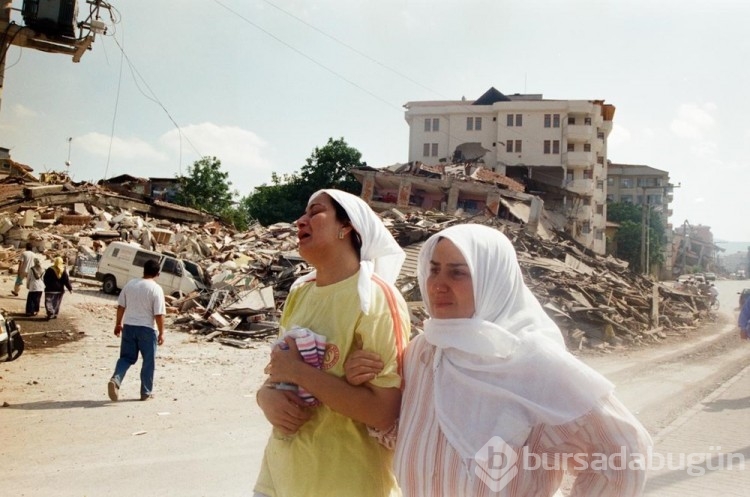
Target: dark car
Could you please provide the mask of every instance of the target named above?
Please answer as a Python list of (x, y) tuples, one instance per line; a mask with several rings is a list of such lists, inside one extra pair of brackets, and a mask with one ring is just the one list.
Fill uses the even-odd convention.
[(750, 295), (750, 288), (746, 288), (739, 292), (738, 291), (739, 297), (739, 306), (741, 310), (745, 302)]

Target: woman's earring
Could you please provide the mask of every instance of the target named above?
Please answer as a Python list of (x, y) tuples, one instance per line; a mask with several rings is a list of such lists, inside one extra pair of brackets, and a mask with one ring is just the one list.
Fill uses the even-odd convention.
[(338, 239), (343, 241), (345, 234), (343, 229), (340, 229), (338, 233)]

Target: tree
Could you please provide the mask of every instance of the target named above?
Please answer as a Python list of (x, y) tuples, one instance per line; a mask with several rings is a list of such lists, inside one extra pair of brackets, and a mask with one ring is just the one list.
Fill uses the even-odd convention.
[(219, 216), (226, 213), (233, 208), (233, 198), (237, 194), (229, 190), (232, 184), (228, 179), (228, 173), (221, 170), (221, 162), (215, 157), (206, 156), (197, 161), (193, 165), (188, 167), (188, 175), (179, 177), (181, 187), (175, 200), (178, 204), (197, 209)]
[(616, 250), (614, 255), (619, 258), (628, 261), (632, 269), (637, 272), (642, 272), (641, 259), (643, 224), (643, 209), (648, 209), (647, 233), (649, 266), (658, 265), (664, 262), (663, 250), (665, 239), (664, 227), (659, 213), (654, 209), (644, 206), (640, 206), (629, 203), (612, 203), (607, 205), (607, 221), (619, 223), (620, 226), (615, 237)]
[(349, 146), (343, 138), (336, 139), (329, 138), (327, 144), (320, 148), (316, 147), (311, 155), (306, 161), (306, 165), (302, 167), (300, 177), (303, 187), (309, 195), (322, 188), (336, 188), (351, 193), (358, 194), (361, 190), (361, 184), (349, 172), (350, 168), (367, 165), (361, 161), (362, 154), (356, 149)]
[(300, 181), (297, 176), (289, 175), (280, 176), (273, 172), (271, 185), (264, 184), (255, 188), (251, 194), (241, 199), (238, 209), (244, 212), (249, 219), (254, 219), (266, 226), (279, 222), (290, 222), (298, 218), (304, 210), (307, 199), (299, 193)]
[(319, 189), (335, 188), (355, 194), (361, 192), (361, 185), (348, 171), (353, 167), (366, 165), (361, 159), (361, 153), (356, 149), (348, 145), (343, 138), (336, 139), (329, 138), (327, 144), (321, 148), (316, 147), (299, 174), (295, 173), (281, 176), (273, 172), (271, 185), (264, 184), (255, 188), (251, 194), (241, 200), (240, 208), (245, 210), (250, 218), (258, 220), (263, 226), (279, 222), (291, 222), (297, 219), (304, 211), (310, 195)]

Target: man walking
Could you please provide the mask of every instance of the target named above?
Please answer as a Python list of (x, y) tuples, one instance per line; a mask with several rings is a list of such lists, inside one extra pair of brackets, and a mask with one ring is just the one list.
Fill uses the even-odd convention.
[(19, 291), (23, 283), (23, 282), (31, 268), (34, 260), (34, 253), (32, 250), (33, 246), (31, 242), (27, 242), (25, 246), (25, 250), (21, 255), (17, 270), (17, 276), (15, 282), (14, 288), (11, 293), (15, 296), (19, 296)]
[(142, 401), (152, 398), (156, 351), (157, 345), (162, 345), (164, 341), (164, 316), (166, 311), (163, 290), (154, 280), (159, 274), (160, 268), (157, 260), (148, 260), (144, 265), (143, 278), (132, 280), (125, 285), (118, 298), (118, 304), (114, 334), (121, 339), (120, 356), (116, 364), (115, 371), (108, 384), (108, 393), (110, 400), (117, 401), (119, 397), (119, 389), (127, 371), (137, 360), (139, 352), (142, 356), (140, 397)]

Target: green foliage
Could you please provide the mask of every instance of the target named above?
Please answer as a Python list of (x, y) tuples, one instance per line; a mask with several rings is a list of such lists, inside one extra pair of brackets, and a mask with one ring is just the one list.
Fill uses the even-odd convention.
[[(641, 261), (641, 244), (642, 236), (643, 206), (626, 203), (612, 203), (607, 205), (607, 221), (619, 223), (620, 227), (615, 237), (616, 249), (615, 256), (629, 262), (631, 269), (635, 272), (642, 272)], [(647, 227), (648, 257), (651, 266), (662, 264), (664, 260), (663, 251), (666, 239), (665, 230), (659, 212), (650, 209)]]
[(181, 187), (175, 200), (178, 204), (207, 212), (214, 215), (220, 216), (232, 208), (233, 198), (236, 194), (230, 191), (231, 182), (227, 180), (229, 174), (221, 170), (221, 162), (215, 157), (206, 156), (196, 162), (188, 168), (188, 175), (179, 177)]
[(334, 188), (357, 194), (361, 191), (361, 184), (347, 171), (353, 167), (366, 165), (361, 159), (361, 153), (347, 144), (343, 138), (337, 139), (330, 138), (324, 147), (316, 147), (299, 174), (279, 176), (275, 171), (272, 175), (272, 183), (259, 186), (249, 195), (241, 199), (239, 209), (244, 210), (249, 218), (254, 219), (266, 226), (278, 222), (293, 222), (304, 212), (310, 195), (319, 189)]

